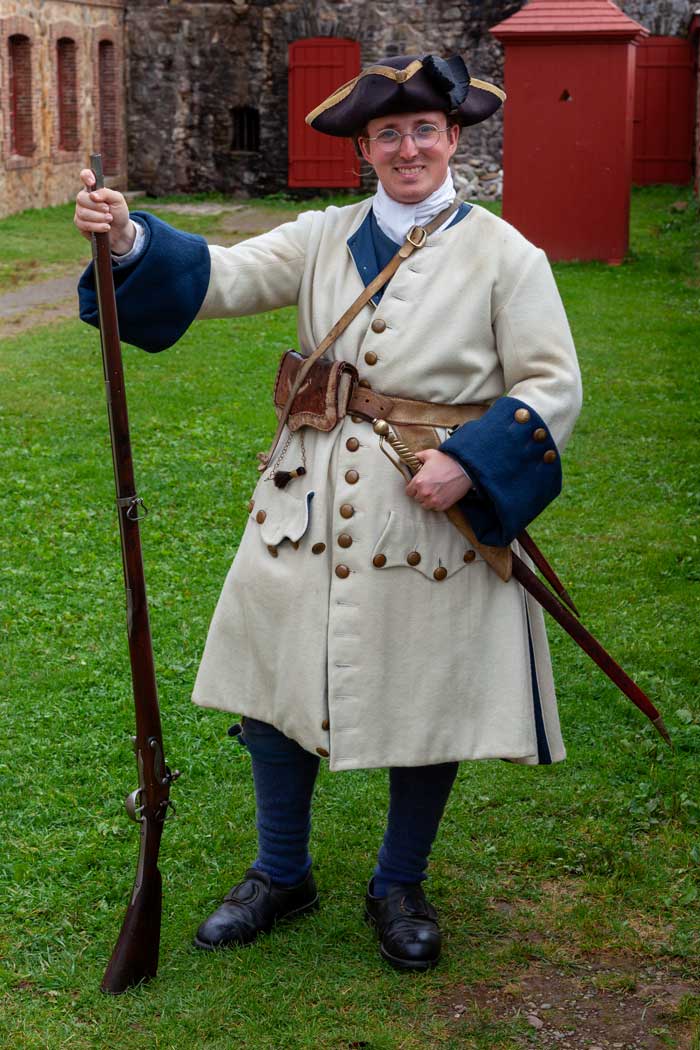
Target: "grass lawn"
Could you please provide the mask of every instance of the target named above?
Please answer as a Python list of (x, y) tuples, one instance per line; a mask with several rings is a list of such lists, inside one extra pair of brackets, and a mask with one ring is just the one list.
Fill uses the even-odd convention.
[[(74, 202), (48, 208), (26, 211), (0, 219), (0, 295), (32, 282), (71, 274), (88, 262), (91, 256), (90, 243), (77, 233), (72, 223)], [(247, 211), (254, 208), (260, 217), (282, 222), (294, 217), (300, 206), (282, 194), (242, 202), (216, 193), (185, 196), (175, 195), (156, 198), (138, 197), (130, 201), (130, 210), (151, 210), (157, 213), (162, 205), (205, 202), (209, 205), (222, 204), (222, 210), (196, 215), (163, 213), (162, 217), (188, 232), (214, 236), (221, 234), (221, 243), (228, 244), (239, 238), (221, 221), (227, 218), (226, 208), (234, 204), (243, 204)], [(303, 204), (304, 209), (320, 209), (331, 203), (346, 203), (359, 198), (329, 196), (324, 198), (311, 198)]]
[[(648, 723), (554, 624), (550, 632), (568, 760), (554, 767), (524, 768), (497, 762), (463, 764), (434, 855), (429, 889), (447, 930), (444, 963), (428, 976), (399, 975), (383, 966), (361, 917), (362, 895), (382, 833), (387, 781), (383, 770), (319, 776), (312, 846), (323, 900), (320, 912), (239, 952), (203, 954), (190, 947), (193, 930), (254, 858), (254, 833), (249, 758), (225, 733), (232, 717), (193, 707), (188, 698), (211, 614), (244, 525), (258, 449), (265, 448), (274, 420), (268, 394), (280, 352), (295, 343), (294, 311), (196, 325), (172, 351), (154, 357), (126, 348), (125, 360), (138, 488), (151, 512), (142, 530), (167, 758), (184, 773), (173, 791), (179, 817), (166, 827), (163, 841), (164, 913), (160, 971), (156, 982), (113, 1000), (97, 990), (131, 890), (138, 836), (121, 801), (137, 782), (129, 740), (133, 720), (113, 482), (97, 334), (75, 320), (0, 342), (4, 473), (2, 689), (0, 695), (0, 1048), (317, 1050), (629, 1046), (700, 1048), (700, 698), (700, 456), (699, 451), (700, 253), (698, 209), (687, 190), (652, 188), (634, 193), (632, 252), (624, 267), (569, 263), (555, 268), (580, 355), (586, 394), (585, 410), (565, 457), (565, 490), (532, 529), (567, 584), (587, 624), (661, 707), (677, 746), (669, 752)], [(0, 268), (36, 258), (37, 230), (42, 228), (47, 260), (85, 251), (61, 207), (2, 220)]]

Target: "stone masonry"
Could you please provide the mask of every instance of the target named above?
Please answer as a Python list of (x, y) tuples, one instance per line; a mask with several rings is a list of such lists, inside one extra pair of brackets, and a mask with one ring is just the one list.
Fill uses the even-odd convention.
[[(473, 75), (500, 85), (503, 74), (502, 47), (488, 34), (489, 27), (519, 10), (523, 0), (287, 0), (0, 0), (0, 216), (28, 207), (68, 200), (75, 191), (77, 172), (95, 145), (109, 156), (110, 183), (153, 193), (210, 191), (254, 195), (287, 191), (287, 59), (289, 43), (309, 37), (343, 37), (359, 41), (363, 66), (391, 53), (464, 53)], [(460, 193), (469, 197), (492, 198), (501, 193), (502, 119), (500, 114), (463, 134), (454, 166)], [(700, 0), (619, 0), (620, 7), (656, 35), (687, 35), (691, 14)], [(372, 173), (363, 166), (363, 188), (372, 189)]]
[[(463, 4), (452, 0), (280, 0), (228, 0), (224, 3), (129, 0), (127, 7), (130, 71), (128, 139), (131, 183), (154, 193), (200, 190), (258, 194), (287, 190), (287, 54), (289, 44), (298, 39), (321, 36), (345, 37), (360, 41), (363, 66), (390, 54), (458, 51), (465, 55), (472, 74), (500, 85), (502, 81), (502, 48), (488, 33), (489, 27), (519, 10), (523, 0), (485, 0)], [(502, 119), (499, 115), (463, 133), (454, 167), (460, 192), (484, 199), (501, 195)], [(620, 6), (655, 34), (686, 35), (694, 0), (623, 0)], [(260, 114), (260, 147), (252, 152), (231, 149), (233, 107), (254, 107)], [(363, 166), (363, 187), (372, 187), (371, 173)]]
[[(94, 148), (105, 148), (112, 185), (127, 186), (124, 86), (124, 0), (0, 0), (0, 217), (26, 208), (62, 203), (75, 194), (78, 173)], [(100, 96), (97, 77), (100, 64), (109, 76)], [(100, 128), (107, 141), (100, 143)]]

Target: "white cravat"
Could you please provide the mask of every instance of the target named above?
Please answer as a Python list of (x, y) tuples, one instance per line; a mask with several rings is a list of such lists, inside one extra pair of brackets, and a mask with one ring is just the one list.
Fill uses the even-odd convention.
[[(451, 173), (449, 168), (446, 177), (441, 186), (427, 197), (417, 203), (407, 204), (401, 203), (391, 198), (380, 182), (372, 204), (375, 217), (381, 230), (396, 243), (402, 244), (408, 232), (413, 225), (425, 225), (454, 200), (456, 194)], [(443, 230), (455, 217), (451, 214), (438, 229)]]

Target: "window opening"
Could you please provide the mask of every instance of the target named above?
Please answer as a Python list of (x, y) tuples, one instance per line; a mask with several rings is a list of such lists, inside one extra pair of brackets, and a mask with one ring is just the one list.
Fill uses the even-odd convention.
[(260, 147), (260, 118), (258, 110), (250, 106), (233, 107), (232, 114), (232, 151), (258, 151)]
[(64, 36), (57, 41), (57, 69), (58, 129), (59, 127), (58, 144), (60, 150), (71, 151), (79, 150), (79, 134), (77, 80), (77, 50), (75, 41)]
[(34, 151), (33, 131), (32, 96), (31, 41), (26, 35), (17, 34), (9, 37), (8, 43), (10, 103), (10, 131), (11, 153), (22, 156), (30, 156)]
[(103, 170), (105, 174), (118, 174), (118, 96), (116, 50), (112, 41), (104, 40), (99, 43), (98, 63), (99, 81), (100, 128), (100, 148), (102, 156)]

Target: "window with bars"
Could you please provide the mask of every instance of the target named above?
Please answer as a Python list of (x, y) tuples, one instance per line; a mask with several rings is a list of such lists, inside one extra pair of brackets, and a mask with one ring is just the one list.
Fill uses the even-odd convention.
[(79, 127), (77, 77), (77, 48), (74, 39), (63, 37), (57, 41), (56, 50), (57, 72), (58, 143), (59, 150), (74, 151), (79, 149)]
[(119, 101), (117, 60), (115, 44), (108, 40), (102, 40), (99, 44), (98, 54), (100, 146), (104, 174), (118, 174), (119, 156), (119, 134), (118, 107)]
[(232, 142), (231, 147), (233, 151), (258, 151), (260, 147), (260, 118), (258, 110), (250, 106), (239, 106), (232, 109)]
[(16, 34), (9, 37), (8, 42), (10, 142), (11, 153), (20, 156), (31, 156), (35, 149), (33, 129), (32, 96), (31, 42), (28, 36)]

